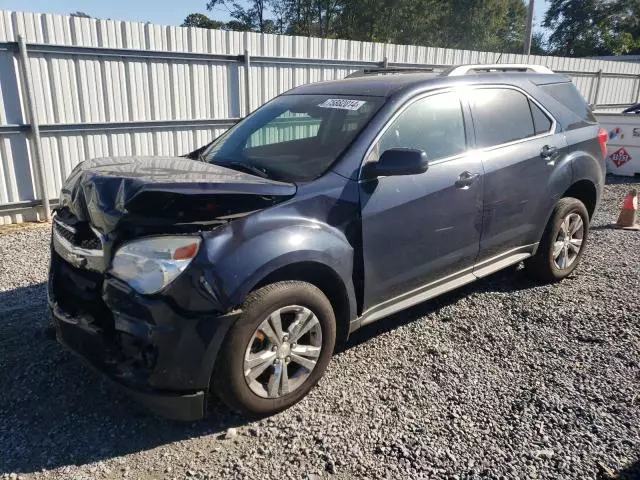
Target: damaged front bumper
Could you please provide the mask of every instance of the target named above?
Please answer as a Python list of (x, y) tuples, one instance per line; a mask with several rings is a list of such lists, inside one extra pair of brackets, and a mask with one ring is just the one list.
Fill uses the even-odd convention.
[[(200, 419), (205, 415), (210, 378), (219, 348), (230, 326), (239, 313), (221, 314), (212, 309), (208, 311), (202, 309), (202, 305), (195, 311), (185, 310), (171, 293), (152, 296), (140, 295), (118, 279), (71, 265), (53, 250), (49, 283), (49, 306), (59, 342), (86, 361), (90, 366), (104, 374), (135, 399), (162, 416), (178, 420), (188, 421)], [(180, 279), (170, 289), (194, 289), (193, 277), (200, 274), (196, 272)]]

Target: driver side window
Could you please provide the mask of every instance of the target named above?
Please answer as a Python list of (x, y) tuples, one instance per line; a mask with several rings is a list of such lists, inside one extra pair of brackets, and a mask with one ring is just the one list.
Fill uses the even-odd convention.
[(380, 155), (386, 150), (394, 148), (407, 148), (424, 150), (430, 162), (462, 153), (466, 150), (466, 143), (463, 114), (459, 98), (456, 93), (442, 93), (423, 98), (412, 103), (392, 122), (377, 143), (366, 160), (367, 163), (377, 161)]

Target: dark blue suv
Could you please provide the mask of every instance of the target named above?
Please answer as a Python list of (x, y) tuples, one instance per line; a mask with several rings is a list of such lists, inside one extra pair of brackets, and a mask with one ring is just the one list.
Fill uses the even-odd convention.
[(218, 396), (233, 408), (251, 415), (269, 415), (298, 402), (321, 379), (336, 344), (362, 326), (522, 261), (533, 275), (544, 281), (559, 281), (575, 270), (585, 249), (589, 224), (601, 194), (605, 174), (606, 132), (601, 132), (589, 107), (570, 81), (540, 66), (462, 66), (441, 74), (417, 73), (370, 75), (298, 87), (270, 101), (208, 145), (182, 158), (133, 157), (87, 160), (76, 167), (64, 185), (54, 220), (49, 288), (49, 304), (59, 341), (157, 412), (178, 419), (195, 419), (205, 415), (208, 396)]

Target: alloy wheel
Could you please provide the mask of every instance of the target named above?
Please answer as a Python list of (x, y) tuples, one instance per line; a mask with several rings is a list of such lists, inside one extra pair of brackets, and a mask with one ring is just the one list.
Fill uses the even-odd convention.
[(581, 216), (576, 213), (569, 213), (563, 220), (561, 224), (560, 229), (554, 242), (552, 256), (556, 268), (563, 270), (570, 268), (575, 262), (582, 248), (585, 231), (585, 226)]
[(263, 320), (251, 337), (245, 353), (243, 370), (246, 382), (253, 393), (264, 398), (278, 398), (293, 392), (305, 382), (315, 367), (322, 349), (322, 327), (316, 315), (308, 308), (296, 305), (291, 305), (276, 310)]

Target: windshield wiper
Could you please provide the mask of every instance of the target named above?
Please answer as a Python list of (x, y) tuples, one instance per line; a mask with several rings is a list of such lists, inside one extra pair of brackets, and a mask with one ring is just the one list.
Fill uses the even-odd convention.
[(240, 171), (244, 171), (244, 172), (258, 176), (262, 178), (268, 179), (269, 175), (263, 170), (257, 167), (243, 163), (239, 162), (225, 162), (223, 163), (217, 163), (217, 165), (234, 169)]

